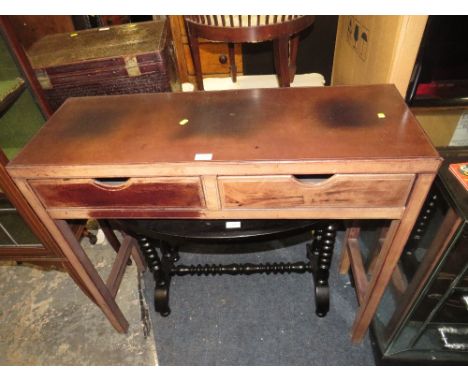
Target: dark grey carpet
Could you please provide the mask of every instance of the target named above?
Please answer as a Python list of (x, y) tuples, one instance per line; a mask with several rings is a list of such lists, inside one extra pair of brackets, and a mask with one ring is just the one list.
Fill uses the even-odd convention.
[[(176, 277), (172, 279), (170, 302), (172, 314), (164, 319), (153, 311), (153, 287), (152, 276), (147, 272), (145, 276), (147, 298), (152, 314), (159, 365), (375, 365), (368, 335), (361, 345), (353, 345), (349, 337), (357, 304), (354, 290), (350, 284), (348, 276), (339, 276), (337, 267), (343, 233), (339, 232), (330, 279), (331, 291), (331, 310), (325, 318), (320, 318), (315, 315), (312, 275), (308, 274), (232, 276), (192, 276)], [(181, 262), (186, 264), (195, 263), (269, 262), (305, 260), (305, 236), (297, 236), (286, 242), (272, 241), (259, 245), (236, 244), (228, 249), (236, 254), (214, 256), (227, 251), (225, 246), (198, 246), (182, 249)]]

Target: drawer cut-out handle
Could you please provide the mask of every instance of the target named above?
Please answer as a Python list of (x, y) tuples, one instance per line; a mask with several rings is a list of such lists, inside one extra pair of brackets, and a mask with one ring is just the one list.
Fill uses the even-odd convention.
[(293, 179), (300, 183), (315, 184), (316, 184), (327, 181), (332, 178), (335, 174), (313, 174), (311, 175), (292, 175)]
[(128, 183), (130, 179), (129, 177), (115, 177), (111, 178), (96, 178), (93, 180), (96, 185), (99, 186), (106, 188), (121, 188), (124, 186), (128, 185)]

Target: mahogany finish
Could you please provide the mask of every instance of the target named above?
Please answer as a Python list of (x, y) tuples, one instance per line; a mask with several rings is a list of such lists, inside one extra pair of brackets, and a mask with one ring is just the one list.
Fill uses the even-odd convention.
[[(68, 100), (7, 168), (35, 211), (60, 246), (76, 274), (84, 280), (90, 293), (119, 331), (126, 331), (127, 324), (113, 297), (114, 288), (106, 286), (62, 220), (88, 216), (103, 218), (271, 219), (392, 219), (391, 224), (373, 267), (373, 274), (368, 279), (359, 263), (358, 230), (346, 237), (343, 269), (350, 264), (359, 280), (359, 307), (353, 329), (353, 341), (361, 341), (371, 321), (439, 166), (440, 158), (395, 88), (391, 84), (353, 87), (257, 89), (221, 92), (203, 92), (78, 98)], [(154, 201), (150, 206), (145, 187), (141, 200), (138, 192), (119, 199), (119, 193), (141, 184), (154, 186)], [(160, 184), (178, 185), (173, 197), (165, 200), (165, 190)], [(65, 184), (73, 185), (73, 194), (63, 193)], [(101, 202), (100, 195), (114, 195)], [(114, 280), (118, 282), (120, 273), (116, 270)], [(129, 257), (121, 255), (119, 265)]]
[(201, 184), (199, 178), (154, 178), (150, 180), (142, 178), (134, 178), (121, 182), (116, 182), (101, 180), (80, 180), (71, 179), (55, 181), (34, 181), (30, 183), (45, 205), (49, 208), (80, 208), (84, 207), (97, 208), (113, 207), (118, 208), (149, 208), (153, 207), (168, 208), (203, 208), (204, 206)]
[[(53, 115), (19, 155), (15, 158), (12, 170), (17, 174), (26, 170), (25, 166), (32, 165), (44, 175), (71, 177), (71, 168), (90, 166), (86, 175), (93, 177), (129, 176), (129, 168), (140, 165), (146, 175), (167, 173), (164, 167), (148, 169), (148, 164), (182, 163), (183, 171), (188, 176), (196, 162), (195, 175), (200, 175), (200, 167), (230, 166), (234, 162), (254, 162), (287, 163), (291, 175), (291, 165), (307, 162), (353, 161), (353, 167), (357, 162), (364, 167), (371, 161), (378, 161), (382, 166), (372, 163), (365, 171), (372, 167), (381, 174), (384, 164), (388, 173), (401, 173), (403, 168), (410, 168), (415, 161), (439, 158), (438, 154), (393, 85), (347, 87), (258, 89), (210, 92), (203, 96), (198, 92), (125, 95), (68, 99), (57, 114)], [(332, 171), (321, 163), (320, 168), (326, 169), (315, 173), (357, 172), (345, 163)], [(213, 153), (212, 161), (194, 161), (196, 153)], [(378, 113), (384, 113), (386, 118), (379, 118)], [(258, 173), (265, 176), (265, 170), (261, 169)], [(292, 174), (309, 173), (303, 170)], [(395, 162), (399, 162), (401, 167), (395, 168)], [(287, 112), (280, 106), (287, 105)], [(185, 119), (189, 120), (186, 124), (180, 123)], [(102, 150), (106, 146), (113, 150)]]

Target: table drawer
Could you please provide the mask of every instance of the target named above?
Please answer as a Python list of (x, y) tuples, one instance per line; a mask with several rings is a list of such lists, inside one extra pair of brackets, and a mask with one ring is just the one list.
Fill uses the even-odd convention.
[(264, 176), (222, 177), (218, 178), (221, 200), (222, 208), (239, 208), (254, 209), (311, 207), (403, 207), (406, 203), (413, 181), (414, 176), (409, 174), (395, 175), (336, 174), (331, 176), (295, 176), (291, 175), (279, 176)]
[(43, 203), (46, 208), (131, 208), (171, 208), (194, 209), (204, 208), (205, 204), (200, 178), (196, 177), (162, 178), (128, 178), (84, 179), (36, 180), (31, 180), (30, 184)]

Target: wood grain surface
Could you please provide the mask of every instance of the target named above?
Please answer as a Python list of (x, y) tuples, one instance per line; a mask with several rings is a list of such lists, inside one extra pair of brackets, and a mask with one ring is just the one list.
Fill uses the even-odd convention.
[(226, 208), (262, 208), (309, 207), (313, 206), (320, 207), (400, 207), (404, 206), (411, 187), (414, 176), (409, 174), (405, 175), (347, 175), (337, 174), (325, 180), (309, 179), (299, 179), (293, 176), (223, 177), (219, 178), (222, 205)]
[(10, 167), (28, 166), (65, 166), (128, 165), (187, 162), (193, 163), (197, 153), (212, 153), (211, 163), (222, 161), (275, 161), (334, 160), (439, 159), (437, 153), (392, 84), (357, 87), (304, 88), (284, 89), (254, 89), (233, 91), (147, 94), (78, 98), (69, 99), (48, 121), (40, 131), (11, 163)]

